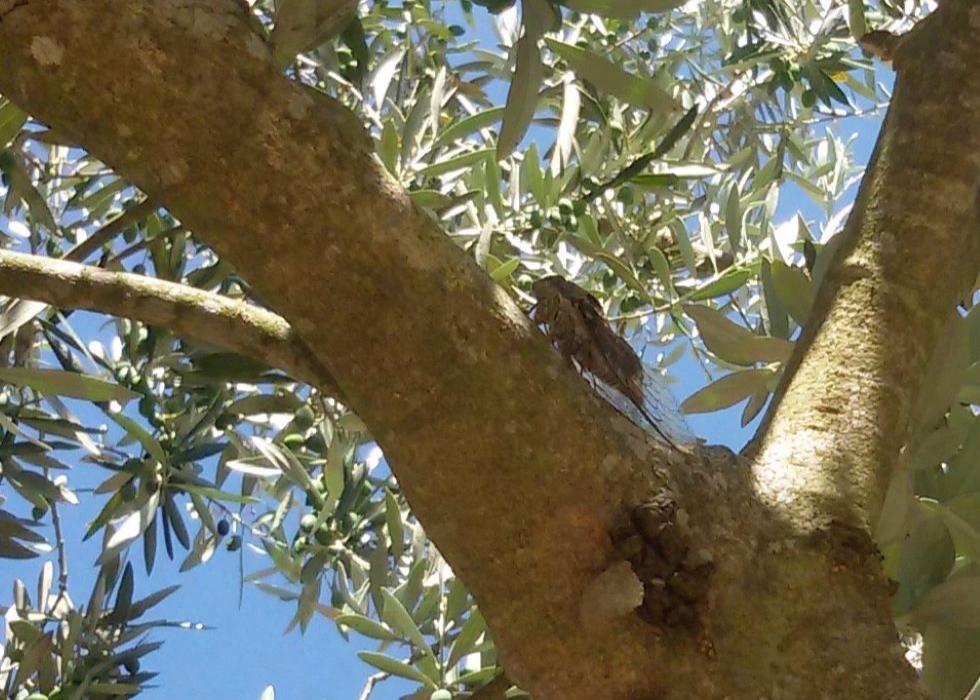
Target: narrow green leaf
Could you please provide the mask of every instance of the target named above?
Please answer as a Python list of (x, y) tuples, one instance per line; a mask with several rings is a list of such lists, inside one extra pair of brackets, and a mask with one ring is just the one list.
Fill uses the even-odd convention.
[(929, 623), (936, 623), (953, 628), (977, 630), (980, 626), (980, 574), (974, 573), (953, 577), (929, 590), (921, 599), (919, 603), (910, 613), (910, 620), (919, 627)]
[(787, 339), (789, 335), (789, 318), (786, 310), (775, 291), (775, 284), (773, 280), (771, 264), (768, 259), (763, 258), (761, 262), (760, 276), (769, 326), (769, 332), (775, 337)]
[(404, 48), (396, 47), (380, 60), (369, 80), (376, 108), (380, 110), (383, 106), (393, 78), (401, 63), (406, 53)]
[(467, 619), (455, 640), (451, 649), (448, 662), (448, 667), (454, 667), (457, 662), (464, 656), (471, 652), (477, 641), (486, 629), (484, 619), (478, 610), (474, 609)]
[(387, 120), (383, 128), (377, 146), (378, 155), (388, 172), (394, 175), (397, 171), (399, 152), (399, 137), (398, 132), (392, 120)]
[(545, 29), (539, 18), (548, 9), (543, 0), (524, 0), (523, 35), (514, 45), (515, 67), (505, 103), (501, 128), (497, 143), (496, 156), (497, 160), (501, 160), (509, 156), (520, 142), (533, 119), (539, 99), (539, 91), (544, 75), (544, 65), (541, 58), (538, 42)]
[(516, 271), (520, 264), (520, 260), (517, 258), (513, 258), (495, 267), (490, 273), (490, 277), (496, 282), (500, 283), (507, 279)]
[(684, 295), (683, 301), (703, 301), (730, 294), (744, 285), (751, 275), (750, 269), (734, 266), (729, 268), (708, 283)]
[(980, 668), (980, 636), (975, 629), (960, 629), (939, 624), (928, 624), (923, 631), (923, 669), (921, 678), (930, 698), (937, 700), (978, 700), (980, 696), (980, 683), (977, 679)]
[(755, 393), (746, 404), (740, 420), (740, 424), (743, 428), (749, 424), (758, 414), (764, 406), (771, 392), (770, 392), (767, 386), (765, 390)]
[(671, 274), (670, 264), (663, 252), (658, 247), (652, 247), (648, 249), (648, 256), (653, 267), (664, 288), (665, 295), (669, 299), (674, 296), (674, 291)]
[(22, 686), (38, 668), (43, 660), (49, 655), (54, 644), (53, 639), (53, 634), (49, 633), (38, 638), (23, 651), (14, 679), (12, 687), (17, 688)]
[(759, 392), (769, 390), (769, 384), (775, 373), (769, 369), (751, 369), (735, 372), (727, 375), (696, 392), (681, 403), (681, 411), (685, 413), (696, 413), (711, 412), (729, 407)]
[(433, 177), (457, 170), (461, 170), (482, 162), (491, 154), (493, 153), (492, 149), (483, 149), (470, 152), (455, 157), (442, 160), (422, 168), (418, 171), (418, 175), (426, 177)]
[(108, 413), (109, 417), (123, 428), (129, 436), (137, 440), (150, 455), (159, 463), (165, 465), (169, 464), (168, 458), (161, 445), (150, 434), (135, 421), (122, 413)]
[(96, 695), (102, 694), (106, 695), (133, 696), (141, 690), (138, 684), (113, 681), (96, 681), (89, 684), (88, 689), (91, 694)]
[(864, 17), (864, 0), (847, 0), (847, 25), (851, 32), (851, 38), (855, 41), (860, 41), (861, 37), (868, 33), (868, 24)]
[(382, 671), (404, 678), (418, 682), (433, 690), (437, 689), (438, 685), (420, 671), (406, 663), (380, 653), (365, 651), (360, 651), (356, 653), (361, 660)]
[(190, 546), (190, 537), (182, 516), (170, 492), (164, 495), (163, 500), (164, 512), (170, 524), (177, 539), (186, 551)]
[(19, 386), (26, 386), (40, 392), (79, 398), (95, 402), (112, 401), (126, 402), (139, 397), (139, 394), (120, 385), (91, 377), (75, 372), (47, 369), (36, 369), (24, 367), (0, 367), (0, 380)]
[(420, 652), (431, 654), (429, 647), (417, 625), (398, 598), (389, 591), (382, 589), (381, 594), (383, 602), (381, 614), (382, 620), (403, 637), (412, 643)]
[(930, 430), (941, 422), (958, 393), (969, 366), (970, 344), (967, 325), (964, 319), (956, 314), (952, 314), (939, 341), (939, 345), (933, 351), (922, 384), (922, 389), (912, 409), (911, 421), (914, 435), (924, 430)]
[(731, 248), (733, 253), (738, 252), (741, 248), (742, 226), (742, 213), (740, 207), (740, 192), (737, 183), (733, 183), (729, 195), (726, 205), (725, 222), (727, 232)]
[(116, 492), (108, 501), (93, 521), (89, 525), (83, 537), (83, 541), (88, 539), (96, 532), (113, 518), (117, 516), (117, 510), (121, 508), (123, 501), (121, 492)]
[(719, 358), (730, 363), (747, 366), (760, 362), (785, 362), (789, 357), (793, 348), (793, 343), (782, 339), (757, 335), (748, 329), (735, 323), (715, 309), (707, 306), (687, 304), (682, 308), (695, 321), (706, 347)]
[(356, 15), (356, 4), (335, 0), (280, 0), (276, 6), (275, 24), (269, 36), (269, 41), (273, 48), (273, 57), (277, 66), (284, 67), (297, 55), (314, 49), (342, 32)]
[(433, 142), (431, 150), (434, 151), (439, 148), (453, 143), (481, 129), (489, 127), (502, 119), (506, 111), (506, 107), (494, 107), (459, 120), (444, 130)]
[(0, 536), (0, 558), (13, 559), (28, 559), (37, 557), (38, 553), (22, 545), (15, 540)]
[(666, 114), (679, 110), (674, 98), (653, 80), (639, 75), (628, 73), (617, 65), (591, 50), (545, 37), (546, 44), (554, 53), (567, 62), (577, 76), (593, 84), (599, 89), (609, 93), (629, 104), (639, 107), (645, 107), (657, 113)]
[(399, 637), (382, 624), (368, 617), (358, 614), (342, 614), (333, 619), (338, 626), (346, 626), (363, 635), (371, 638), (383, 640), (397, 640)]
[(630, 178), (630, 182), (640, 187), (650, 189), (668, 189), (676, 186), (680, 181), (679, 177), (670, 173), (640, 173)]
[(187, 483), (175, 484), (175, 488), (207, 498), (223, 502), (240, 503), (252, 503), (259, 502), (257, 498), (249, 496), (243, 496), (223, 491), (217, 488)]
[(0, 108), (0, 148), (6, 148), (17, 135), (20, 131), (27, 120), (27, 114), (13, 103), (5, 100), (3, 104)]
[(143, 532), (143, 557), (145, 570), (148, 575), (151, 573), (155, 562), (155, 557), (158, 541), (156, 529), (157, 518), (154, 518)]
[(45, 538), (40, 534), (31, 529), (37, 525), (31, 521), (19, 518), (5, 511), (0, 510), (0, 537), (9, 537), (36, 543), (41, 543), (45, 542)]
[(42, 224), (53, 233), (57, 233), (59, 229), (44, 197), (34, 186), (28, 173), (19, 157), (9, 150), (5, 150), (0, 155), (0, 169), (5, 174), (9, 188), (25, 202), (34, 220)]
[(669, 227), (672, 231), (684, 264), (690, 270), (695, 269), (697, 262), (696, 257), (691, 240), (684, 223), (678, 217), (669, 223)]
[(801, 269), (792, 267), (781, 261), (777, 260), (772, 262), (771, 267), (773, 285), (775, 294), (792, 318), (801, 326), (805, 325), (813, 302), (814, 291), (810, 281)]
[(430, 189), (418, 190), (409, 192), (409, 196), (417, 206), (430, 209), (438, 209), (452, 204), (454, 200), (452, 196)]
[(967, 557), (975, 562), (980, 563), (980, 493), (971, 493), (957, 496), (939, 507), (939, 514), (949, 530), (955, 544), (957, 553)]
[(114, 620), (118, 623), (124, 623), (129, 621), (131, 613), (132, 599), (134, 587), (134, 577), (132, 564), (128, 561), (123, 571), (123, 573), (117, 593), (114, 608), (112, 614)]
[(582, 13), (593, 13), (605, 17), (623, 19), (635, 19), (640, 12), (654, 13), (665, 12), (682, 6), (687, 0), (568, 0), (567, 4), (569, 8)]

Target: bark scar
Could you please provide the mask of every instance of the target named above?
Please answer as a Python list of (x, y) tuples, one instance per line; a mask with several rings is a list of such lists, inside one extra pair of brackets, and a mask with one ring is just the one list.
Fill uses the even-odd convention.
[(664, 490), (651, 499), (635, 507), (630, 514), (630, 524), (613, 536), (617, 552), (631, 565), (634, 572), (643, 584), (643, 603), (637, 611), (641, 618), (653, 625), (669, 628), (685, 628), (694, 632), (701, 627), (701, 608), (709, 590), (714, 566), (712, 561), (691, 555), (689, 535), (678, 523), (677, 503), (670, 490)]

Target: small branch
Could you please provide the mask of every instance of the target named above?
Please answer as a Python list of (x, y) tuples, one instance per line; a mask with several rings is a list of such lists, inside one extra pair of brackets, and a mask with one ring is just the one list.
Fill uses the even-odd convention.
[(326, 369), (310, 354), (285, 320), (272, 312), (224, 296), (183, 285), (134, 274), (114, 272), (66, 261), (8, 251), (0, 251), (0, 294), (39, 301), (62, 308), (83, 309), (136, 319), (147, 324), (167, 327), (179, 335), (225, 348), (281, 369), (297, 380), (306, 382), (343, 401), (343, 394)]
[[(58, 583), (59, 596), (67, 594), (68, 588), (68, 579), (69, 571), (65, 543), (61, 526), (61, 522), (60, 515), (56, 501), (50, 501), (50, 507), (55, 538), (59, 570)], [(38, 601), (38, 605), (45, 606), (45, 601)]]
[(368, 678), (357, 700), (368, 700), (376, 685), (380, 682), (390, 677), (390, 674), (383, 672), (377, 672)]

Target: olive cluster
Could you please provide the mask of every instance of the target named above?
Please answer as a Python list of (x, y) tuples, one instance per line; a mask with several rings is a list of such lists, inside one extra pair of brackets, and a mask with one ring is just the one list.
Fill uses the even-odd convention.
[(698, 625), (698, 604), (705, 599), (714, 567), (711, 561), (691, 554), (687, 536), (678, 523), (676, 502), (670, 492), (665, 492), (633, 509), (630, 524), (614, 538), (617, 550), (630, 563), (633, 571), (644, 584), (644, 600), (638, 611), (642, 618), (655, 625), (694, 628)]

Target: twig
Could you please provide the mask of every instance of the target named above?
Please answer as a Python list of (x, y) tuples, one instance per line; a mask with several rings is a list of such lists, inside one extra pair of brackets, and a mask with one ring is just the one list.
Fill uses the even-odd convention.
[(377, 672), (368, 678), (357, 700), (368, 700), (369, 697), (378, 683), (390, 677), (390, 674), (386, 672)]
[(286, 320), (270, 311), (225, 296), (179, 284), (135, 274), (108, 271), (95, 267), (39, 256), (0, 250), (0, 293), (46, 303), (62, 308), (91, 310), (135, 319), (151, 325), (163, 326), (182, 336), (226, 348), (285, 371), (295, 379), (309, 383), (344, 402), (344, 395), (329, 373), (296, 335)]
[(651, 306), (648, 310), (627, 313), (609, 317), (609, 322), (613, 323), (621, 321), (635, 320), (642, 319), (660, 313), (669, 312), (677, 302), (656, 306)]
[[(68, 590), (68, 580), (69, 570), (65, 544), (61, 524), (61, 520), (57, 504), (53, 499), (50, 503), (50, 507), (56, 544), (59, 573), (58, 578), (58, 583), (59, 597), (66, 594)], [(46, 601), (38, 601), (38, 606), (44, 606)], [(48, 469), (45, 469), (45, 476), (48, 476)]]
[(617, 43), (612, 46), (610, 50), (616, 50), (637, 39), (646, 33), (650, 31), (649, 27), (645, 26), (620, 39)]

